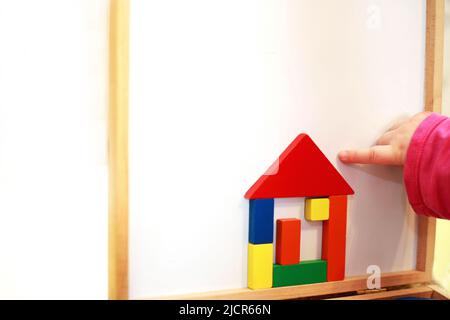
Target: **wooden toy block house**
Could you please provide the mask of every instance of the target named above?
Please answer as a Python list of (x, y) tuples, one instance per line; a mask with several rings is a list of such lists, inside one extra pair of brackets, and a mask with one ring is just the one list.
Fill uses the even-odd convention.
[[(255, 289), (344, 280), (345, 274), (346, 221), (347, 217), (347, 196), (355, 193), (350, 186), (315, 144), (307, 134), (301, 134), (293, 141), (266, 173), (258, 179), (244, 196), (250, 200), (249, 207), (248, 281), (248, 288)], [(306, 198), (304, 218), (311, 221), (322, 221), (323, 225), (322, 234), (322, 256), (320, 260), (300, 261), (301, 220), (297, 219), (280, 219), (276, 221), (276, 241), (275, 265), (273, 260), (274, 220), (274, 198)]]

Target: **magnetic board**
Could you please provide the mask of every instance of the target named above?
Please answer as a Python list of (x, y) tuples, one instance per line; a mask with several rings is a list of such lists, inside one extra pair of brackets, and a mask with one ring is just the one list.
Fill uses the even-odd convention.
[[(350, 0), (343, 1), (323, 0), (288, 1), (228, 0), (157, 1), (135, 0), (131, 4), (130, 59), (130, 299), (246, 287), (248, 204), (243, 197), (245, 192), (300, 132), (307, 132), (354, 188), (356, 195), (350, 198), (347, 232), (347, 276), (366, 274), (368, 265), (378, 265), (382, 272), (415, 270), (417, 239), (417, 218), (407, 213), (401, 168), (341, 165), (335, 157), (340, 149), (370, 146), (395, 120), (423, 111), (426, 1)], [(320, 254), (320, 227), (310, 226), (302, 240), (302, 258), (312, 258)], [(276, 216), (301, 216), (302, 199), (276, 200)]]

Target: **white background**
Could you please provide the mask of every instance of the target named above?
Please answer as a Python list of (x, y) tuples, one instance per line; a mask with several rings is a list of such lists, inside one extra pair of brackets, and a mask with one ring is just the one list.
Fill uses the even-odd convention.
[(0, 298), (19, 298), (24, 299), (107, 298), (107, 203), (106, 131), (107, 83), (107, 0), (0, 0)]
[[(378, 264), (383, 272), (414, 269), (415, 265), (416, 239), (416, 217), (406, 215), (401, 169), (350, 166), (336, 163), (337, 152), (344, 148), (369, 146), (396, 120), (423, 110), (425, 23), (425, 0), (341, 0), (169, 0), (161, 1), (133, 0), (131, 12), (130, 180), (130, 274), (131, 298), (246, 287), (248, 204), (242, 195), (299, 133), (307, 132), (344, 175), (357, 193), (350, 200), (347, 251), (347, 275), (364, 274), (368, 265)], [(317, 244), (311, 243), (309, 254), (317, 254)], [(281, 204), (277, 201), (277, 213)]]

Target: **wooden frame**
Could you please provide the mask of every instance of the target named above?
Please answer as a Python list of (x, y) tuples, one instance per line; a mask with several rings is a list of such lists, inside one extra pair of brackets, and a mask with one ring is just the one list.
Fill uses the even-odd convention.
[[(109, 233), (109, 299), (128, 299), (128, 131), (128, 66), (129, 0), (111, 0), (110, 27), (110, 107), (109, 128), (110, 192)], [(427, 0), (426, 15), (425, 107), (426, 111), (440, 112), (442, 100), (444, 11), (444, 0)], [(258, 290), (242, 289), (220, 291), (180, 296), (170, 296), (169, 299), (294, 299), (365, 290), (367, 275), (346, 278), (344, 281)], [(393, 287), (405, 285), (430, 283), (433, 264), (436, 222), (434, 218), (419, 217), (417, 259), (416, 270), (382, 274), (381, 287)], [(418, 293), (427, 296), (431, 290), (422, 286), (418, 289), (402, 289), (397, 295)], [(386, 298), (391, 295), (381, 294), (365, 295), (365, 298)]]
[(128, 65), (129, 29), (129, 0), (111, 0), (110, 4), (109, 67), (110, 71), (109, 78), (109, 126), (108, 131), (109, 137), (108, 145), (109, 167), (109, 294), (109, 299), (128, 299), (128, 75), (129, 69)]
[(422, 285), (424, 286), (420, 286), (408, 288), (404, 288), (392, 290), (386, 290), (378, 292), (349, 296), (345, 297), (333, 298), (327, 300), (382, 300), (395, 299), (405, 297), (411, 297), (411, 296), (419, 298), (432, 298), (434, 291), (430, 286)]

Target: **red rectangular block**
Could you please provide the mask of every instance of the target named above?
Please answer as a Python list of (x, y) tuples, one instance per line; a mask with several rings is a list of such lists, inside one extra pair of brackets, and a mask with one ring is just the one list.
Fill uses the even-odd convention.
[(300, 243), (301, 221), (298, 219), (278, 219), (276, 222), (276, 264), (283, 265), (287, 265), (298, 264), (300, 260)]
[(330, 211), (329, 220), (323, 221), (322, 240), (322, 259), (327, 261), (327, 281), (339, 281), (344, 279), (345, 275), (346, 236), (347, 212), (347, 196), (330, 196)]

